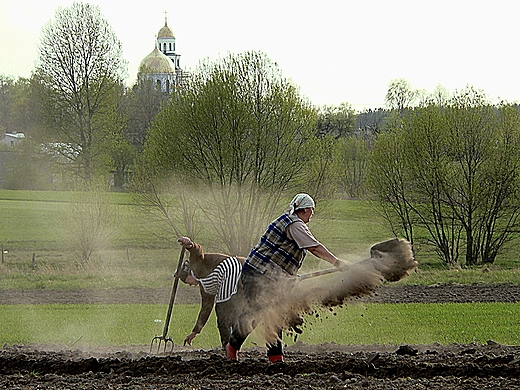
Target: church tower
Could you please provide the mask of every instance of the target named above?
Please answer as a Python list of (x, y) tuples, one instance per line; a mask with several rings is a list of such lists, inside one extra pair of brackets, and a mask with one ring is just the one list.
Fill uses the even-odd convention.
[(156, 39), (155, 47), (153, 51), (141, 61), (138, 71), (138, 82), (151, 81), (156, 85), (156, 87), (167, 93), (180, 86), (186, 76), (180, 66), (180, 55), (175, 52), (175, 37), (167, 23), (166, 12), (165, 14), (165, 25), (160, 29)]
[(171, 59), (176, 70), (180, 68), (180, 54), (176, 54), (175, 41), (175, 37), (171, 29), (167, 23), (167, 16), (165, 11), (165, 24), (160, 30), (157, 37), (157, 48), (164, 54)]

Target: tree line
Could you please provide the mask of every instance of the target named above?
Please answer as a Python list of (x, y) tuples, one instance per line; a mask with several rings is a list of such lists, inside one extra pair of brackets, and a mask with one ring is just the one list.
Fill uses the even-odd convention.
[(147, 216), (158, 223), (156, 232), (172, 240), (181, 232), (196, 237), (202, 229), (211, 230), (228, 253), (245, 254), (268, 221), (295, 191), (306, 191), (320, 201), (337, 197), (371, 199), (396, 235), (433, 248), (445, 264), (459, 264), (462, 254), (466, 264), (493, 263), (504, 246), (516, 237), (518, 226), (518, 149), (520, 142), (520, 119), (517, 105), (489, 103), (482, 92), (469, 87), (452, 95), (440, 86), (431, 93), (415, 90), (403, 79), (391, 80), (386, 98), (387, 107), (356, 113), (347, 102), (338, 106), (316, 107), (300, 94), (298, 87), (284, 78), (279, 67), (262, 52), (247, 52), (201, 62), (181, 87), (166, 95), (151, 82), (139, 81), (129, 89), (123, 83), (126, 67), (118, 39), (96, 6), (78, 3), (58, 9), (53, 19), (43, 27), (36, 69), (30, 79), (0, 77), (0, 132), (26, 132), (27, 140), (12, 155), (3, 176), (4, 188), (57, 189), (84, 189), (87, 182), (111, 182), (112, 189), (131, 191)]
[(439, 257), (447, 264), (492, 264), (505, 245), (517, 238), (519, 229), (520, 203), (520, 113), (518, 105), (503, 103), (492, 106), (482, 92), (470, 86), (440, 100), (438, 93), (414, 107), (404, 106), (395, 110), (385, 126), (385, 132), (380, 134), (372, 152), (370, 171), (368, 175), (371, 190), (380, 210), (397, 234), (403, 235), (413, 242), (422, 242), (433, 246)]

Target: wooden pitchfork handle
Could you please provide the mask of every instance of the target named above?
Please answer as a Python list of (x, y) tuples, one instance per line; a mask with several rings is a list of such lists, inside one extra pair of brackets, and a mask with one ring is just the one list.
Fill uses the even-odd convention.
[(179, 277), (186, 249), (185, 247), (182, 247), (177, 267), (177, 270), (175, 274), (174, 281), (167, 314), (164, 327), (162, 336), (155, 336), (152, 340), (152, 346), (155, 339), (159, 339), (158, 351), (162, 340), (165, 343), (164, 348), (166, 351), (166, 343), (171, 341), (173, 349), (173, 340), (169, 337), (167, 337), (171, 316), (179, 281)]
[(180, 272), (182, 265), (186, 248), (182, 247), (177, 267), (176, 275), (174, 279), (174, 283), (172, 289), (166, 320), (165, 325), (163, 332), (163, 337), (166, 337), (168, 332), (171, 315), (178, 286)]

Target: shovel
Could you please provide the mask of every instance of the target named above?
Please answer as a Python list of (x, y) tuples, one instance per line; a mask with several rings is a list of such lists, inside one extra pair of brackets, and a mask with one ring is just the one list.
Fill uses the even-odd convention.
[(302, 281), (303, 280), (333, 273), (338, 272), (341, 270), (337, 268), (329, 268), (327, 269), (321, 270), (301, 275), (298, 275), (298, 281)]
[(164, 352), (166, 352), (167, 343), (171, 343), (171, 348), (170, 352), (173, 351), (174, 343), (171, 337), (168, 337), (168, 333), (171, 316), (177, 289), (179, 280), (180, 270), (182, 266), (183, 261), (186, 248), (182, 247), (177, 268), (174, 279), (168, 310), (162, 335), (157, 335), (152, 339), (150, 349), (150, 354), (152, 350), (153, 345), (156, 340), (158, 341), (157, 353), (158, 353), (162, 342), (164, 342)]

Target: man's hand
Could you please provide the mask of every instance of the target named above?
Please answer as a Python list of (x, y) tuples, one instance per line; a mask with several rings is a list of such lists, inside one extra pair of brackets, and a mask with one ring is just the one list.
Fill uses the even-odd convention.
[(184, 248), (189, 249), (193, 247), (193, 243), (189, 237), (180, 237), (178, 240), (178, 241)]
[(186, 337), (184, 341), (184, 345), (185, 347), (187, 343), (190, 347), (192, 344), (192, 340), (195, 338), (198, 333), (197, 332), (193, 332), (186, 336)]

